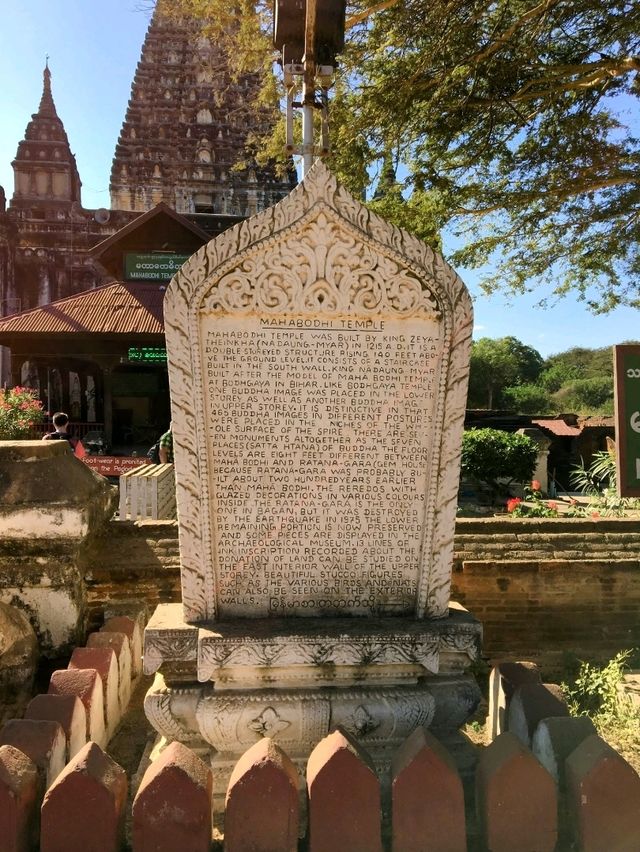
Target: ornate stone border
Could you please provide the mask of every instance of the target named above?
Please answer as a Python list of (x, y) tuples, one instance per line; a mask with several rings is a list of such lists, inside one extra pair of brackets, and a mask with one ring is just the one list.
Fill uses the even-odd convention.
[[(167, 625), (167, 616), (175, 612), (174, 605), (162, 605), (145, 630), (144, 673), (151, 674), (162, 668), (163, 664), (185, 664), (191, 680), (205, 682), (217, 679), (223, 669), (231, 667), (251, 667), (291, 666), (296, 667), (398, 665), (415, 663), (423, 666), (429, 672), (438, 673), (439, 654), (444, 652), (466, 658), (467, 664), (478, 660), (482, 625), (465, 611), (452, 609), (447, 619), (428, 624), (423, 621), (400, 618), (374, 620), (364, 619), (260, 619), (194, 626), (177, 623), (173, 628)], [(461, 660), (460, 668), (467, 667)]]
[(422, 552), (433, 557), (420, 567), (416, 618), (446, 616), (451, 576), (451, 564), (472, 324), (472, 305), (464, 284), (442, 257), (412, 235), (385, 222), (346, 192), (321, 162), (317, 163), (298, 187), (279, 204), (221, 234), (197, 252), (173, 278), (165, 295), (165, 326), (170, 370), (180, 541), (182, 591), (185, 620), (198, 623), (216, 617), (216, 607), (214, 566), (218, 558), (204, 558), (213, 551), (215, 540), (207, 507), (214, 495), (209, 494), (208, 455), (202, 427), (203, 413), (195, 388), (200, 386), (200, 364), (188, 342), (197, 338), (199, 309), (223, 277), (241, 266), (249, 256), (285, 238), (287, 232), (313, 219), (322, 209), (340, 219), (345, 229), (412, 272), (433, 298), (441, 315), (445, 345), (435, 421), (434, 449), (426, 505)]

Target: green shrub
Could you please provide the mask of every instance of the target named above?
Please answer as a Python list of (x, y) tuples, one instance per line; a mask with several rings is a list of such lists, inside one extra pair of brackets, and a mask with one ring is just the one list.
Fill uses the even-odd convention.
[(544, 388), (534, 384), (524, 384), (506, 388), (503, 390), (503, 398), (509, 409), (518, 413), (539, 414), (547, 413), (551, 406), (549, 394)]
[(627, 703), (621, 700), (620, 689), (625, 671), (632, 651), (628, 650), (619, 653), (605, 666), (599, 667), (586, 662), (581, 663), (578, 674), (572, 686), (562, 683), (563, 691), (572, 715), (588, 715), (595, 723), (623, 715), (628, 711)]
[(570, 475), (570, 481), (573, 487), (590, 497), (590, 508), (604, 515), (624, 516), (627, 510), (637, 510), (640, 504), (637, 499), (620, 497), (617, 492), (617, 475), (615, 454), (608, 451), (600, 451), (594, 454), (590, 466), (586, 468), (582, 459), (580, 464), (574, 467)]
[(562, 387), (554, 397), (556, 404), (564, 410), (572, 410), (585, 414), (592, 412), (608, 413), (613, 411), (613, 382), (611, 378), (605, 376), (574, 380)]
[(530, 482), (535, 467), (538, 453), (536, 444), (529, 437), (488, 428), (470, 430), (464, 433), (462, 445), (462, 473), (488, 486), (494, 499), (499, 495), (508, 493), (510, 484), (514, 482)]

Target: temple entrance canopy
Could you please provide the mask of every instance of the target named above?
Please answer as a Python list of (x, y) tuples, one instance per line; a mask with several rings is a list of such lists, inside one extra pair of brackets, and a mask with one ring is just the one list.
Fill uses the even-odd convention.
[(107, 445), (126, 452), (147, 447), (167, 428), (170, 415), (163, 314), (163, 301), (168, 281), (185, 260), (209, 239), (206, 233), (162, 203), (92, 249), (95, 262), (118, 281), (0, 320), (0, 344), (10, 348), (12, 355), (12, 385), (23, 384), (37, 389), (47, 411), (64, 410), (71, 415), (78, 438), (92, 431), (103, 431)]

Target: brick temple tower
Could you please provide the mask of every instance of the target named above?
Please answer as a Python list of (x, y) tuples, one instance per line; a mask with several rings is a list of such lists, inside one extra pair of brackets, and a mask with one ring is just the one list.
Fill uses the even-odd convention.
[(145, 212), (162, 201), (183, 215), (198, 214), (198, 224), (204, 225), (200, 217), (229, 217), (229, 224), (238, 218), (249, 216), (279, 200), (290, 191), (295, 182), (293, 173), (284, 180), (278, 179), (272, 170), (250, 165), (241, 171), (231, 169), (243, 156), (248, 132), (259, 120), (251, 109), (259, 89), (259, 78), (254, 73), (233, 81), (222, 50), (201, 36), (194, 22), (169, 20), (156, 8), (150, 23), (133, 83), (131, 96), (112, 165), (110, 188), (112, 209)]
[[(249, 130), (259, 129), (261, 120), (254, 107), (260, 81), (257, 73), (233, 80), (224, 53), (200, 35), (197, 22), (174, 22), (162, 16), (156, 7), (151, 18), (112, 165), (110, 209), (85, 209), (81, 202), (81, 183), (75, 159), (53, 99), (50, 69), (45, 67), (41, 103), (28, 125), (14, 161), (15, 188), (8, 207), (0, 186), (0, 318), (52, 304), (119, 279), (128, 283), (127, 257), (148, 253), (188, 255), (211, 237), (285, 197), (297, 182), (293, 168), (282, 181), (271, 168), (260, 168), (247, 157), (245, 149)], [(43, 377), (60, 374), (60, 408), (68, 404), (67, 386), (75, 374), (84, 388), (90, 380), (100, 394), (108, 382), (92, 351), (100, 349), (92, 342), (86, 357), (71, 359), (53, 347), (47, 333), (50, 311), (40, 315), (40, 347), (47, 355), (34, 357), (33, 316), (26, 318), (20, 341), (5, 336), (0, 347), (0, 382), (27, 381), (29, 375), (38, 373), (40, 389), (48, 384)], [(159, 215), (169, 231), (165, 240), (163, 230), (143, 217)], [(201, 242), (183, 246), (183, 237), (198, 232)], [(109, 431), (111, 414), (97, 413)], [(126, 347), (114, 363), (127, 365)], [(112, 407), (115, 412), (118, 402), (114, 391)], [(234, 168), (240, 161), (246, 164), (242, 171)]]
[(43, 73), (43, 91), (39, 107), (27, 127), (24, 138), (19, 144), (16, 158), (12, 163), (15, 181), (15, 189), (11, 204), (14, 209), (23, 211), (26, 218), (44, 218), (45, 208), (58, 210), (64, 214), (69, 211), (74, 203), (79, 204), (81, 183), (74, 156), (71, 151), (63, 124), (57, 113), (51, 90), (51, 73), (47, 64)]
[(14, 172), (14, 191), (8, 210), (8, 218), (16, 232), (14, 272), (2, 291), (2, 314), (28, 309), (95, 286), (100, 278), (87, 255), (87, 250), (101, 235), (92, 217), (81, 207), (81, 180), (63, 123), (57, 113), (51, 89), (51, 72), (47, 64), (43, 73), (43, 91), (38, 110), (31, 118), (12, 164)]

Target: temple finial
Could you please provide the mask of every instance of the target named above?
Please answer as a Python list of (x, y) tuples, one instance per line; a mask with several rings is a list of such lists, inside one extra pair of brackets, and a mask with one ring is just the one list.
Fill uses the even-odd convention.
[(48, 65), (49, 55), (47, 54), (45, 58), (45, 68), (43, 72), (43, 92), (39, 108), (39, 114), (57, 115), (51, 89), (51, 72)]

